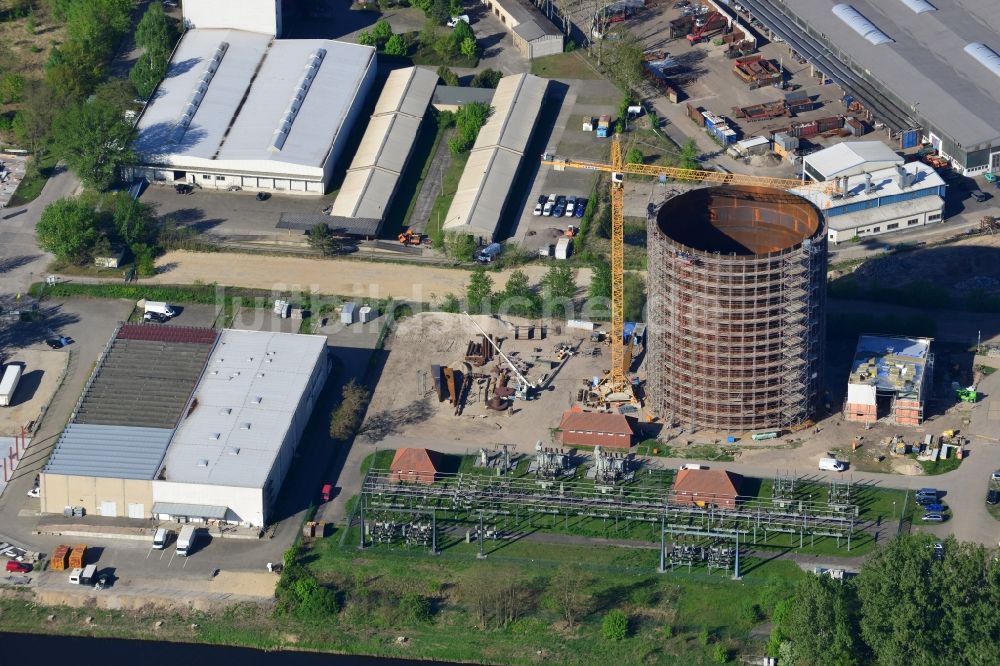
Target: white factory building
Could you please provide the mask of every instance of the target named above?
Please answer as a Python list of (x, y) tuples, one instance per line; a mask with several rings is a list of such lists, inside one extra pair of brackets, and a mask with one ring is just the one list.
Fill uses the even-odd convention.
[[(323, 195), (329, 184), (333, 167), (341, 154), (376, 76), (376, 49), (346, 42), (317, 39), (275, 39), (273, 29), (258, 31), (200, 27), (186, 31), (175, 50), (166, 75), (138, 120), (135, 148), (139, 160), (131, 175), (166, 184), (183, 183), (214, 189), (242, 188), (246, 190)], [(197, 25), (215, 25), (210, 21), (195, 17), (188, 20)]]
[(905, 163), (904, 159), (883, 143), (877, 141), (841, 143), (806, 156), (803, 161), (803, 175), (815, 181), (831, 183), (832, 192), (809, 190), (796, 192), (808, 199), (822, 211), (826, 219), (829, 241), (836, 243), (874, 236), (941, 222), (944, 214), (946, 184), (934, 168), (921, 162)]
[(282, 32), (282, 21), (281, 0), (184, 0), (182, 6), (184, 29), (235, 29), (267, 34), (273, 37), (280, 37)]
[(260, 527), (266, 525), (307, 423), (329, 373), (326, 336), (235, 330), (219, 331), (178, 326), (124, 324), (118, 330), (100, 360), (69, 423), (40, 475), (41, 506), (44, 513), (60, 513), (79, 506), (90, 515)]

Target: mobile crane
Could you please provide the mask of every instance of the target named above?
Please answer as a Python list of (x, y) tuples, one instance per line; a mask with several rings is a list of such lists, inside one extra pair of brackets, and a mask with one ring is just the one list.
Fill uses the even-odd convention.
[(628, 371), (624, 338), (624, 174), (663, 177), (677, 181), (697, 182), (721, 185), (745, 185), (770, 187), (783, 190), (806, 189), (835, 192), (835, 184), (824, 182), (809, 182), (804, 180), (767, 177), (658, 165), (625, 164), (619, 137), (616, 133), (611, 142), (611, 163), (567, 159), (545, 155), (540, 163), (560, 171), (570, 168), (611, 173), (610, 191), (611, 195), (611, 369), (598, 388), (603, 400), (608, 403), (627, 403), (639, 404), (627, 375)]

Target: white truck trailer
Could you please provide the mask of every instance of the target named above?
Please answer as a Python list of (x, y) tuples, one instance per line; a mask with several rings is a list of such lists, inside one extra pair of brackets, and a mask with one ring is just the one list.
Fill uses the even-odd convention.
[(9, 364), (6, 367), (0, 380), (0, 406), (9, 406), (12, 404), (14, 395), (22, 374), (23, 366), (16, 364)]

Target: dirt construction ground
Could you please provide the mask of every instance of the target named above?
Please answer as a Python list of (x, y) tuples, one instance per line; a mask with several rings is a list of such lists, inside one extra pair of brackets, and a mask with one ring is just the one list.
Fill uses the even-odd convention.
[[(262, 289), (303, 289), (329, 295), (406, 299), (416, 302), (428, 302), (434, 297), (440, 298), (449, 293), (464, 295), (469, 274), (468, 270), (353, 260), (319, 260), (311, 258), (260, 256), (255, 255), (174, 251), (166, 254), (159, 260), (159, 274), (145, 282), (157, 284), (191, 284), (197, 282)], [(537, 284), (548, 268), (543, 264), (521, 267), (532, 283)], [(503, 287), (511, 271), (491, 273), (495, 290)], [(577, 284), (584, 288), (590, 281), (590, 269), (582, 269), (577, 272)], [(291, 281), (280, 280), (279, 276), (295, 276)]]
[(32, 349), (21, 349), (11, 353), (6, 362), (25, 364), (23, 373), (13, 397), (13, 404), (0, 410), (0, 436), (11, 436), (20, 432), (20, 428), (39, 418), (43, 407), (49, 403), (56, 391), (69, 359), (69, 351), (59, 351)]

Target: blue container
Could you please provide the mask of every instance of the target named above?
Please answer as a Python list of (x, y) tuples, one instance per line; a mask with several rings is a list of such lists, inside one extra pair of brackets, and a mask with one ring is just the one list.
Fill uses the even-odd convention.
[(729, 436), (726, 438), (726, 442), (730, 444), (735, 443), (738, 439), (734, 436)]

